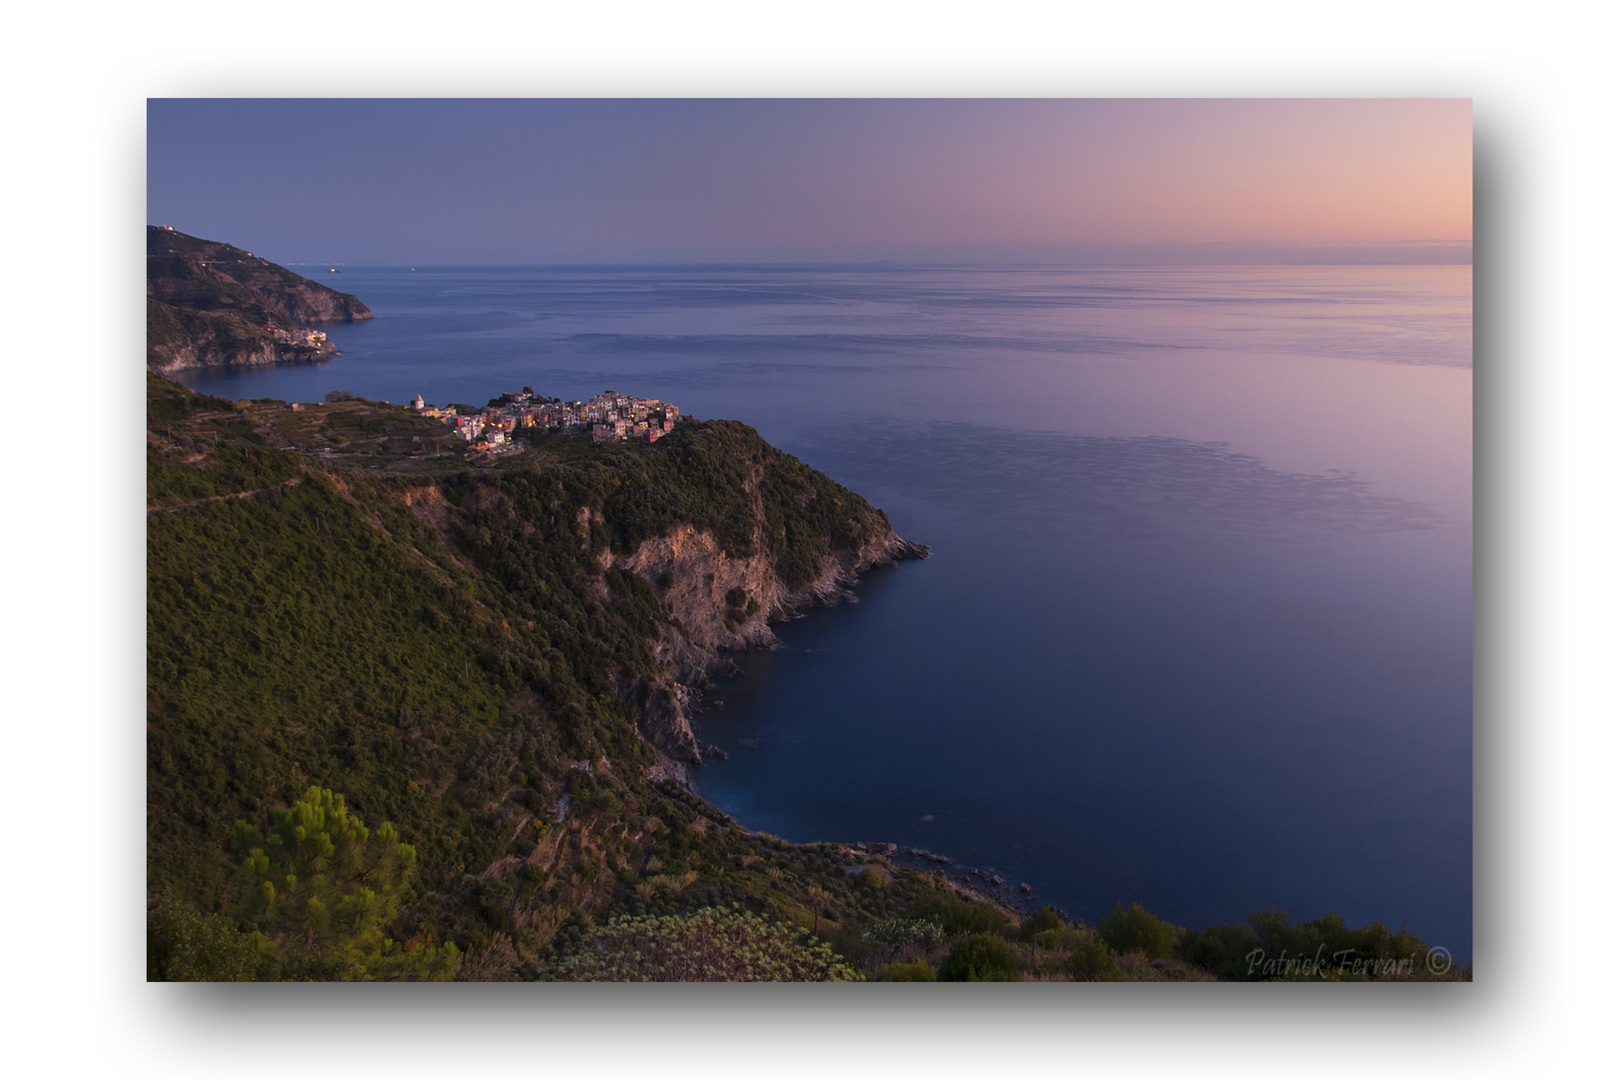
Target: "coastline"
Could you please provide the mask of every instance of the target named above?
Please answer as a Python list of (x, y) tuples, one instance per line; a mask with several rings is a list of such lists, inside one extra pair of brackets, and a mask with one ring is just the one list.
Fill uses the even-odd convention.
[[(906, 491), (913, 507), (905, 519), (906, 532), (925, 530), (942, 551), (951, 550), (950, 566), (940, 559), (936, 575), (932, 564), (929, 576), (947, 582), (960, 566), (965, 578), (970, 572), (997, 590), (983, 594), (988, 603), (978, 603), (978, 594), (967, 595), (965, 606), (953, 595), (949, 602), (921, 599), (914, 609), (932, 617), (932, 622), (916, 622), (918, 640), (938, 645), (937, 635), (930, 641), (929, 626), (944, 626), (943, 617), (958, 615), (965, 620), (961, 636), (973, 642), (984, 675), (974, 674), (964, 681), (993, 684), (1010, 697), (1021, 716), (1039, 716), (1068, 706), (1069, 696), (1063, 688), (1043, 689), (1042, 680), (1017, 680), (1019, 686), (1004, 687), (1002, 672), (1018, 661), (1018, 653), (1007, 644), (1023, 647), (1068, 635), (1071, 640), (1087, 644), (1068, 651), (1076, 661), (1097, 653), (1084, 634), (1102, 624), (1112, 640), (1136, 644), (1129, 635), (1140, 630), (1129, 621), (1146, 606), (1132, 601), (1109, 609), (1107, 588), (1099, 587), (1086, 596), (1068, 596), (1061, 607), (1056, 602), (1046, 605), (1043, 595), (1051, 590), (1028, 588), (1028, 568), (1067, 573), (1065, 580), (1090, 587), (1099, 576), (1096, 561), (1071, 565), (1055, 554), (1043, 561), (1042, 536), (1055, 535), (1058, 527), (1075, 530), (1065, 534), (1064, 545), (1084, 543), (1095, 547), (1104, 527), (1112, 528), (1114, 503), (1086, 502), (1071, 509), (1035, 500), (1013, 499), (1025, 490), (1016, 486), (1019, 477), (1069, 480), (1074, 473), (1048, 471), (1063, 463), (1065, 454), (1091, 454), (1083, 462), (1110, 478), (1117, 474), (1107, 470), (1131, 468), (1143, 491), (1176, 496), (1186, 490), (1173, 484), (1181, 475), (1170, 468), (1225, 469), (1226, 458), (1196, 454), (1177, 457), (1178, 448), (1192, 445), (1043, 435), (1039, 438), (996, 426), (996, 419), (950, 414), (943, 419), (959, 426), (949, 433), (943, 426), (918, 427), (925, 438), (900, 438), (911, 430), (902, 424), (863, 429), (829, 426), (830, 435), (781, 442), (808, 463), (818, 464), (849, 480), (855, 490), (874, 492), (874, 499), (895, 510), (895, 497), (884, 492)], [(1156, 888), (1158, 882), (1176, 884), (1175, 878), (1191, 883), (1183, 894), (1208, 886), (1223, 898), (1207, 912), (1202, 905), (1180, 906), (1181, 917), (1189, 926), (1244, 915), (1249, 909), (1226, 901), (1239, 892), (1258, 903), (1293, 895), (1293, 906), (1306, 913), (1352, 906), (1357, 918), (1385, 917), (1396, 924), (1410, 917), (1413, 926), (1434, 934), (1447, 944), (1469, 940), (1470, 925), (1466, 889), (1468, 846), (1451, 844), (1452, 835), (1466, 838), (1465, 826), (1451, 828), (1446, 809), (1458, 802), (1452, 795), (1459, 789), (1447, 764), (1458, 757), (1450, 753), (1451, 742), (1439, 742), (1431, 756), (1437, 766), (1424, 777), (1429, 796), (1437, 800), (1441, 817), (1424, 818), (1421, 830), (1403, 829), (1398, 835), (1402, 852), (1418, 846), (1435, 855), (1418, 862), (1395, 853), (1385, 885), (1367, 887), (1310, 844), (1266, 843), (1291, 829), (1287, 815), (1268, 814), (1261, 823), (1280, 822), (1273, 831), (1254, 832), (1259, 812), (1246, 813), (1252, 804), (1223, 798), (1233, 796), (1238, 787), (1272, 791), (1272, 795), (1255, 794), (1264, 811), (1282, 807), (1286, 802), (1275, 785), (1269, 789), (1256, 782), (1291, 775), (1272, 766), (1283, 758), (1276, 740), (1248, 740), (1246, 730), (1235, 733), (1233, 748), (1242, 747), (1251, 755), (1240, 760), (1241, 769), (1227, 771), (1227, 781), (1218, 777), (1219, 769), (1200, 774), (1193, 749), (1205, 735), (1197, 724), (1178, 727), (1172, 719), (1185, 702), (1158, 685), (1144, 704), (1158, 707), (1150, 723), (1110, 727), (1108, 737), (1116, 750), (1118, 775), (1144, 787), (1162, 783), (1156, 804), (1178, 811), (1201, 803), (1232, 810), (1220, 823), (1231, 834), (1262, 838), (1256, 841), (1255, 864), (1278, 869), (1261, 874), (1254, 889), (1238, 888), (1249, 884), (1234, 873), (1208, 876), (1201, 869), (1189, 869), (1179, 854), (1165, 854), (1197, 847), (1199, 830), (1172, 825), (1160, 832), (1167, 845), (1161, 848), (1138, 842), (1142, 831), (1125, 831), (1117, 844), (1096, 840), (1103, 832), (1092, 826), (1077, 825), (1078, 815), (1089, 808), (1112, 815), (1129, 829), (1141, 825), (1142, 817), (1131, 818), (1130, 807), (1110, 794), (1091, 800), (1087, 807), (1065, 805), (1047, 807), (1058, 812), (1047, 815), (1052, 840), (1077, 845), (1084, 851), (1107, 846), (1106, 858), (1067, 859), (1061, 865), (1042, 848), (1026, 850), (1020, 858), (1031, 874), (1041, 874), (1041, 886), (1095, 918), (1117, 894), (1127, 900), (1139, 897), (1157, 909), (1176, 915), (1172, 901), (1157, 901), (1167, 891)], [(1329, 657), (1312, 671), (1358, 675), (1342, 702), (1345, 725), (1321, 727), (1325, 741), (1304, 748), (1298, 759), (1320, 774), (1350, 785), (1348, 790), (1369, 792), (1364, 771), (1362, 780), (1341, 773), (1335, 763), (1350, 760), (1351, 752), (1370, 762), (1394, 761), (1390, 754), (1403, 744), (1393, 722), (1410, 723), (1406, 669), (1388, 670), (1374, 653), (1362, 667), (1329, 666)], [(1254, 571), (1257, 580), (1272, 584), (1279, 599), (1305, 605), (1306, 633), (1256, 636), (1248, 628), (1275, 626), (1274, 613), (1242, 598), (1228, 610), (1247, 619), (1245, 647), (1253, 637), (1258, 646), (1289, 650), (1285, 663), (1315, 659), (1305, 653), (1312, 631), (1329, 621), (1354, 646), (1378, 647), (1377, 637), (1363, 633), (1358, 608), (1336, 619), (1337, 608), (1317, 605), (1316, 601), (1337, 602), (1351, 594), (1345, 583), (1358, 586), (1376, 581), (1370, 573), (1353, 579), (1344, 574), (1311, 579), (1323, 583), (1305, 594), (1294, 588), (1300, 578), (1276, 575), (1273, 566), (1251, 567), (1231, 560), (1216, 563), (1218, 570)], [(371, 323), (362, 328), (343, 328), (357, 344), (351, 355), (329, 366), (330, 374), (305, 379), (305, 374), (327, 369), (323, 364), (283, 368), (279, 373), (255, 372), (228, 390), (221, 384), (212, 391), (228, 397), (288, 396), (304, 386), (318, 386), (320, 392), (308, 394), (315, 401), (330, 387), (359, 390), (403, 377), (382, 365), (374, 356), (388, 346), (392, 358), (397, 340), (378, 336), (389, 333), (389, 326)], [(789, 421), (801, 423), (801, 413), (813, 406), (828, 425), (845, 421), (852, 407), (841, 404), (847, 395), (842, 381), (826, 380), (828, 389), (819, 395), (815, 384), (808, 384), (804, 403), (793, 402), (791, 410), (754, 395), (749, 382), (725, 381), (724, 356), (701, 369), (707, 382), (693, 380), (693, 385), (719, 387), (701, 409), (704, 415), (746, 416), (767, 430), (797, 431)], [(1153, 533), (1153, 542), (1131, 555), (1141, 554), (1140, 564), (1120, 556), (1126, 568), (1144, 567), (1142, 600), (1169, 606), (1164, 610), (1197, 617), (1200, 612), (1217, 610), (1213, 604), (1201, 608), (1183, 602), (1189, 597), (1202, 601), (1210, 598), (1185, 590), (1176, 595), (1170, 586), (1186, 585), (1158, 572), (1176, 567), (1170, 560), (1224, 558), (1225, 549), (1213, 548), (1196, 540), (1182, 544), (1182, 532)], [(907, 828), (905, 817), (885, 817), (889, 824), (879, 828), (777, 828), (773, 821), (762, 821), (762, 827), (803, 837), (858, 837), (869, 834), (936, 844), (935, 849), (960, 857), (963, 851), (981, 866), (1002, 867), (1000, 851), (1029, 838), (1028, 827), (997, 833), (995, 827), (973, 830), (971, 847), (935, 841), (939, 829)], [(1293, 803), (1321, 816), (1325, 836), (1335, 841), (1365, 843), (1384, 835), (1364, 825), (1366, 816), (1355, 808), (1363, 804), (1351, 799), (1331, 804), (1310, 790), (1293, 799)], [(1269, 700), (1219, 696), (1228, 687), (1193, 683), (1203, 701), (1249, 707), (1242, 714), (1252, 717), (1252, 725), (1281, 725), (1281, 713), (1269, 710)], [(914, 769), (905, 758), (895, 758), (898, 772), (919, 785), (927, 785), (933, 759), (944, 755), (945, 749), (975, 751), (969, 740), (953, 741), (949, 736), (916, 748), (924, 757)], [(1009, 602), (1027, 609), (1024, 624), (1051, 633), (1039, 639), (1034, 633), (1025, 638), (998, 632), (994, 641), (973, 627), (1004, 624), (992, 622)], [(981, 744), (986, 769), (1002, 768), (1038, 779), (1044, 762), (1018, 762), (994, 745)], [(1020, 537), (1034, 537), (1034, 547), (1021, 547), (1011, 558), (1006, 551), (982, 543), (981, 550), (990, 552), (989, 558), (975, 556), (968, 542), (1018, 529)], [(648, 345), (644, 364), (637, 353), (622, 361), (626, 372), (622, 379), (615, 373), (614, 384), (636, 377), (651, 378), (664, 370), (655, 363), (661, 355)], [(1408, 628), (1426, 629), (1428, 625), (1400, 621), (1408, 610), (1420, 606), (1406, 598), (1391, 601), (1393, 640), (1404, 648), (1416, 634), (1402, 634)], [(1223, 471), (1208, 474), (1217, 480), (1247, 481), (1248, 477), (1269, 482), (1278, 480), (1278, 470)], [(486, 356), (480, 342), (468, 339), (457, 346), (492, 369), (498, 370), (502, 354), (492, 351)], [(1126, 683), (1130, 668), (1117, 669), (1102, 688), (1134, 694), (1138, 686), (1156, 686), (1145, 681)], [(1289, 702), (1304, 716), (1319, 716), (1317, 698), (1304, 687)], [(918, 709), (936, 716), (949, 702), (919, 686)], [(805, 767), (838, 773), (838, 763), (826, 761), (826, 751), (817, 750), (805, 755)], [(713, 773), (692, 770), (692, 779), (704, 791), (716, 787), (721, 765)], [(1082, 736), (1059, 734), (1054, 753), (1076, 753)], [(953, 517), (972, 497), (984, 512), (961, 525)], [(1449, 730), (1449, 712), (1428, 722), (1426, 730), (1444, 737)], [(743, 755), (716, 731), (705, 732), (732, 753), (731, 768), (736, 769)], [(1392, 806), (1409, 811), (1413, 787), (1395, 793)], [(1411, 688), (1425, 693), (1445, 691), (1433, 678), (1424, 683), (1411, 679)], [(839, 741), (852, 756), (868, 743), (858, 736), (855, 740), (839, 735)], [(1247, 488), (1236, 489), (1227, 505), (1248, 510)], [(688, 389), (658, 385), (648, 392), (663, 392), (684, 402)], [(1151, 526), (1161, 519), (1143, 514), (1125, 518), (1125, 525)], [(568, 364), (558, 361), (556, 367), (566, 373), (596, 354), (568, 357)], [(1211, 642), (1215, 647), (1223, 647), (1211, 635), (1197, 637), (1192, 632), (1185, 637), (1201, 649)], [(956, 384), (969, 389), (973, 365), (964, 363)], [(727, 700), (727, 711), (740, 708), (742, 701), (716, 686), (718, 696)], [(865, 394), (881, 388), (879, 383), (856, 380), (851, 385)], [(876, 606), (853, 619), (885, 619)], [(1008, 729), (1014, 742), (1033, 733), (1033, 729)], [(521, 381), (516, 374), (491, 376), (505, 385)], [(1360, 725), (1358, 717), (1391, 717), (1389, 721)], [(1457, 727), (1466, 733), (1466, 709), (1458, 708)], [(1247, 674), (1242, 662), (1224, 667), (1236, 676)], [(1177, 437), (1189, 434), (1186, 430), (1168, 423), (1164, 429)], [(1105, 605), (1072, 603), (1075, 599), (1093, 601), (1100, 592)], [(1458, 608), (1455, 625), (1464, 625), (1466, 603)], [(1445, 368), (1423, 369), (1437, 377), (1451, 374)], [(1347, 459), (1352, 467), (1366, 467), (1366, 460), (1354, 457)], [(955, 476), (952, 488), (940, 487), (942, 477)], [(1167, 654), (1166, 663), (1183, 661), (1187, 655)], [(1071, 616), (1072, 611), (1102, 612), (1084, 618)], [(1268, 522), (1264, 506), (1257, 508), (1262, 526)], [(273, 383), (274, 376), (285, 379), (286, 392)], [(1135, 503), (1120, 504), (1134, 513), (1142, 508)], [(396, 396), (392, 391), (373, 390), (374, 396)], [(943, 804), (930, 795), (927, 809)], [(1209, 524), (1220, 528), (1225, 518), (1213, 518)], [(1048, 874), (1035, 866), (1052, 866), (1057, 872)], [(1106, 392), (1111, 384), (1087, 383)], [(540, 336), (539, 341), (551, 348), (558, 344)], [(1181, 814), (1179, 821), (1197, 821), (1195, 816)], [(1088, 879), (1094, 872), (1100, 876), (1096, 887)], [(951, 471), (962, 466), (972, 467), (960, 475)], [(798, 338), (786, 338), (783, 345), (796, 345)], [(1021, 369), (1008, 369), (1015, 382)], [(1196, 503), (1191, 509), (1203, 512), (1205, 503)], [(768, 360), (773, 346), (762, 346)], [(1463, 794), (1466, 796), (1466, 775), (1461, 780)], [(1006, 625), (1020, 635), (1023, 627)], [(1360, 688), (1380, 688), (1375, 695)], [(752, 668), (745, 655), (737, 659)], [(522, 380), (534, 381), (534, 376), (523, 374)], [(1202, 634), (1205, 623), (1192, 628)], [(1369, 557), (1368, 568), (1379, 569)], [(1365, 589), (1353, 595), (1367, 598)], [(454, 376), (471, 382), (471, 375)], [(573, 312), (577, 318), (590, 313)]]

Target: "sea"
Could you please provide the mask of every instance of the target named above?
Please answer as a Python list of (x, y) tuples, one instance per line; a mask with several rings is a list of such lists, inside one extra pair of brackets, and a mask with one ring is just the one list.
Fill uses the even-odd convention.
[(326, 328), (341, 352), (325, 364), (184, 374), (189, 386), (226, 397), (317, 401), (334, 389), (382, 400), (482, 403), (506, 390), (580, 400), (607, 389), (671, 401), (698, 418), (733, 418), (884, 508), (900, 535), (930, 546), (933, 556), (868, 574), (848, 603), (780, 623), (781, 650), (738, 654), (742, 675), (712, 688), (695, 719), (700, 741), (728, 752), (696, 772), (698, 792), (748, 827), (798, 841), (886, 842), (946, 855), (953, 873), (976, 868), (1091, 923), (1131, 901), (1190, 928), (1243, 921), (1260, 908), (1406, 928), (1466, 964), (1472, 957), (1472, 276), (1469, 266), (999, 267), (871, 265), (298, 268), (370, 305), (375, 321)]

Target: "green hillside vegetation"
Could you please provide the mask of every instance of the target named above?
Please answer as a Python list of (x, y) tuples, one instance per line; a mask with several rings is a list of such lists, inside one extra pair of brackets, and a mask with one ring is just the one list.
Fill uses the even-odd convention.
[(1293, 968), (1256, 973), (1254, 950), (1350, 949), (1370, 960), (1416, 956), (1415, 970), (1363, 969), (1355, 977), (1428, 977), (1418, 939), (1328, 919), (1298, 925), (1266, 912), (1249, 925), (1190, 932), (1128, 908), (1093, 930), (1054, 912), (1021, 921), (942, 878), (832, 843), (796, 845), (749, 831), (681, 786), (637, 728), (638, 696), (658, 670), (648, 641), (670, 624), (656, 584), (601, 563), (680, 522), (708, 529), (735, 553), (764, 545), (788, 582), (809, 580), (823, 555), (865, 544), (887, 520), (860, 497), (769, 446), (745, 424), (685, 421), (659, 443), (593, 446), (583, 439), (538, 434), (522, 453), (478, 461), (438, 423), (400, 407), (354, 399), (294, 409), (279, 401), (227, 402), (148, 376), (148, 968), (151, 979), (589, 979), (630, 977), (1137, 980), (1299, 977)]

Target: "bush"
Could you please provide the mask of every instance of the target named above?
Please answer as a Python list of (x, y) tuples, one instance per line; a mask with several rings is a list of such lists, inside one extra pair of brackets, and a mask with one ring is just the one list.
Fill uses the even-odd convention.
[(820, 936), (837, 955), (854, 966), (864, 966), (875, 950), (875, 944), (856, 927), (847, 923), (831, 926), (822, 918)]
[(934, 920), (950, 936), (966, 933), (982, 933), (999, 932), (1007, 923), (1006, 917), (991, 905), (971, 902), (949, 893), (931, 892), (919, 897), (908, 911), (908, 917)]
[(968, 937), (954, 947), (939, 972), (939, 980), (972, 982), (985, 981), (1019, 981), (1021, 966), (1016, 952), (1001, 938), (987, 933), (979, 933)]
[(1254, 966), (1248, 959), (1259, 941), (1251, 927), (1241, 924), (1210, 927), (1203, 931), (1188, 933), (1176, 946), (1175, 953), (1178, 958), (1195, 967), (1212, 973), (1222, 980), (1241, 980), (1252, 977), (1251, 970)]
[(898, 949), (910, 946), (915, 946), (925, 949), (942, 944), (947, 939), (943, 929), (935, 922), (925, 919), (907, 919), (892, 918), (879, 921), (865, 935), (877, 945)]
[(892, 879), (877, 867), (871, 866), (865, 866), (858, 875), (859, 882), (866, 887), (876, 889), (888, 889), (893, 883)]
[(1051, 907), (1043, 907), (1019, 925), (1019, 940), (1026, 942), (1037, 941), (1040, 934), (1061, 929), (1064, 924), (1060, 915)]
[(931, 966), (923, 961), (919, 960), (908, 962), (897, 962), (881, 965), (874, 974), (874, 981), (883, 982), (923, 982), (936, 981), (939, 977)]
[(1117, 970), (1112, 953), (1105, 942), (1097, 935), (1089, 935), (1076, 945), (1065, 964), (1065, 971), (1076, 981), (1114, 981), (1117, 977)]
[(224, 915), (204, 914), (165, 898), (148, 915), (147, 981), (253, 981), (271, 958), (254, 937), (243, 933)]
[(1150, 959), (1164, 959), (1169, 957), (1174, 943), (1174, 936), (1170, 926), (1145, 910), (1140, 903), (1133, 903), (1127, 908), (1118, 904), (1098, 928), (1099, 935), (1116, 954), (1139, 950)]
[(576, 982), (634, 982), (859, 981), (860, 974), (837, 960), (828, 945), (802, 943), (800, 929), (781, 923), (772, 923), (735, 907), (728, 909), (707, 908), (685, 916), (638, 917), (618, 919), (596, 932), (577, 955), (567, 958), (545, 973), (547, 980)]

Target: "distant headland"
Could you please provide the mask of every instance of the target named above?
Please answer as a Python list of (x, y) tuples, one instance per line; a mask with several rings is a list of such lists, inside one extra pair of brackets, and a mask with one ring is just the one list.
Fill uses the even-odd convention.
[(147, 261), (148, 370), (165, 374), (192, 368), (253, 366), (324, 360), (337, 353), (328, 336), (314, 327), (324, 324), (365, 321), (374, 315), (357, 297), (337, 291), (231, 245), (190, 236), (169, 226), (149, 226)]

